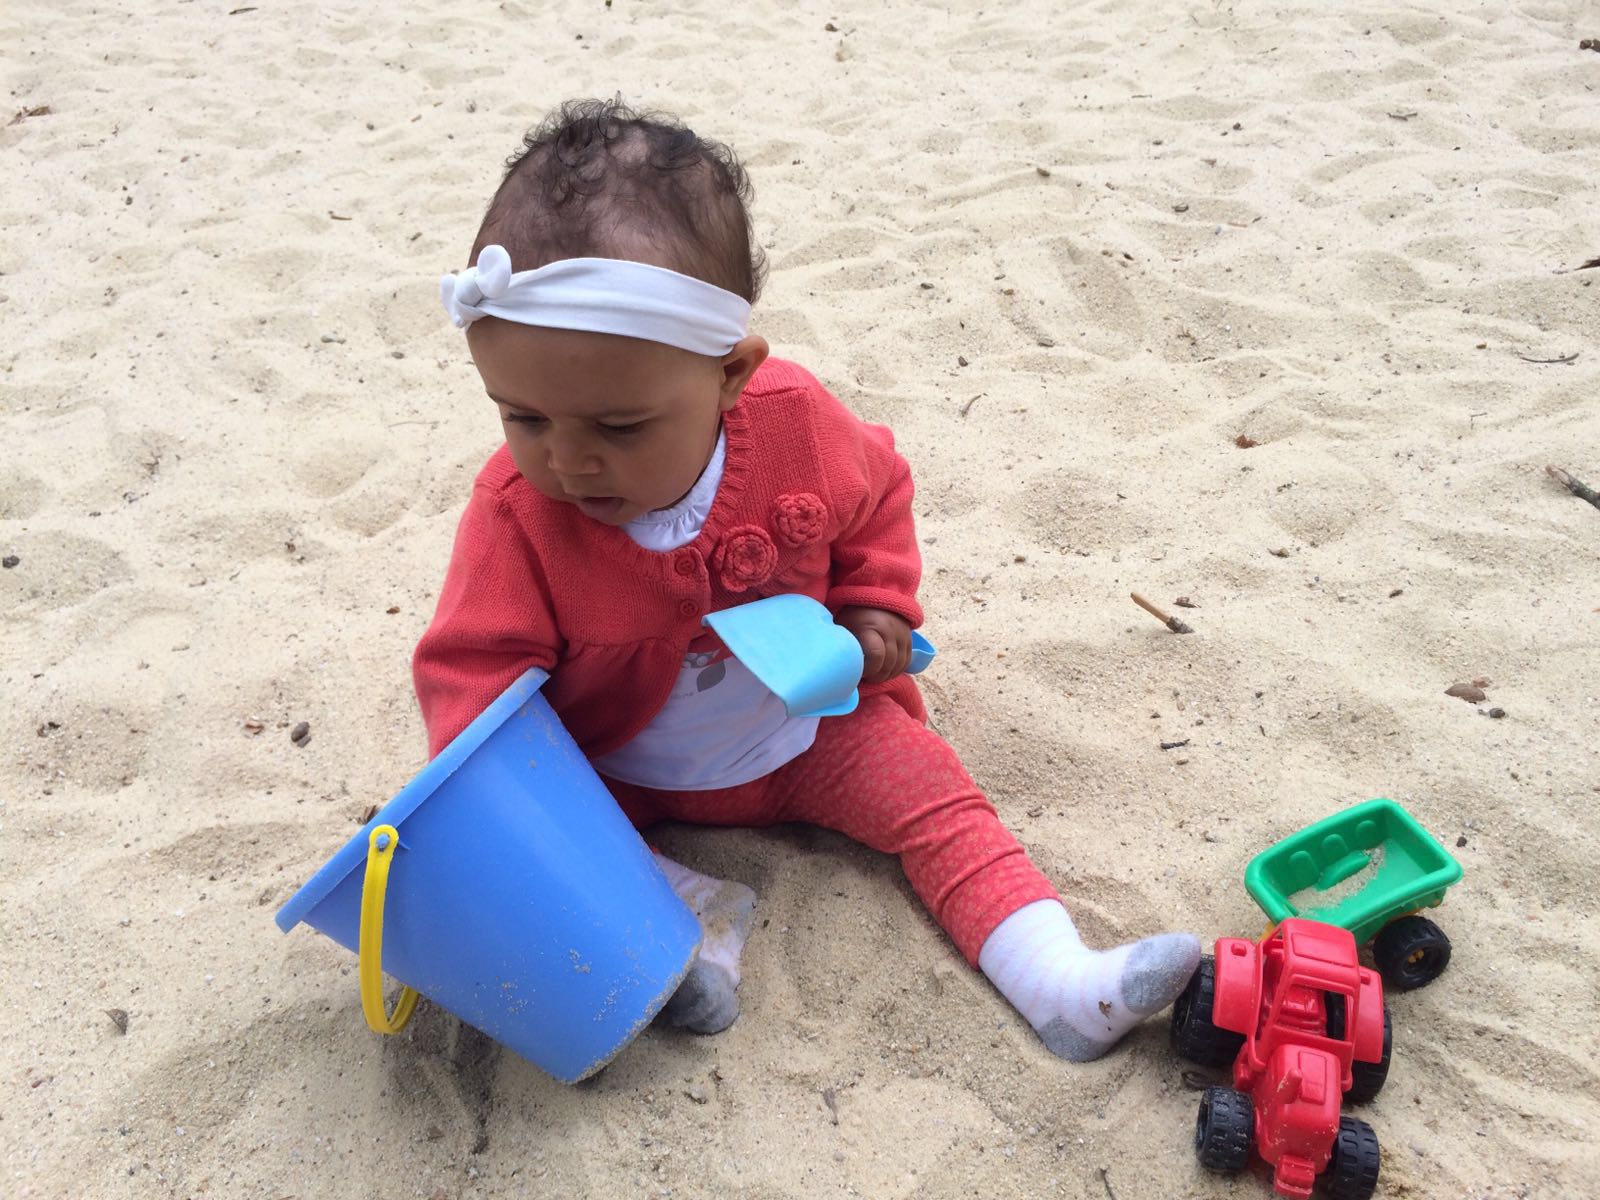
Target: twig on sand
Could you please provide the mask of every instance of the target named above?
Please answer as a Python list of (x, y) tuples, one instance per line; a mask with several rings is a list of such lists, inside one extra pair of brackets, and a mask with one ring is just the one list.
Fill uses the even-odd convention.
[(965, 419), (976, 400), (987, 394), (981, 392), (969, 398), (961, 407), (958, 414)]
[(1109, 1168), (1101, 1166), (1098, 1170), (1101, 1180), (1109, 1200), (1116, 1200), (1116, 1197), (1109, 1181)]
[(1538, 364), (1569, 364), (1575, 362), (1579, 356), (1577, 351), (1567, 355), (1549, 358), (1533, 357), (1519, 354), (1518, 357), (1523, 361)]
[(1583, 270), (1600, 268), (1600, 257), (1595, 257), (1584, 262), (1575, 267), (1567, 268), (1556, 268), (1553, 273), (1558, 274), (1571, 273)]
[(1545, 472), (1575, 495), (1600, 509), (1600, 494), (1565, 470), (1548, 464)]
[(1171, 631), (1178, 634), (1185, 634), (1192, 633), (1193, 629), (1185, 623), (1177, 618), (1168, 614), (1136, 592), (1131, 592), (1130, 597), (1135, 603), (1163, 623)]

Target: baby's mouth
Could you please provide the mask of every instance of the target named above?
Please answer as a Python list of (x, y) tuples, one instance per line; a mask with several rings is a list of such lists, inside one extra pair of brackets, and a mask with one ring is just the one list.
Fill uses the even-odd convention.
[(572, 501), (584, 515), (592, 519), (604, 521), (614, 517), (626, 502), (620, 497), (571, 497)]

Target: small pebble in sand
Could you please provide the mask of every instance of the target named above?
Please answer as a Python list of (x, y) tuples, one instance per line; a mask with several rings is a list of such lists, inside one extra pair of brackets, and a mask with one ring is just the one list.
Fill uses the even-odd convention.
[(1474, 704), (1479, 703), (1486, 699), (1486, 694), (1481, 686), (1470, 683), (1457, 683), (1444, 690), (1446, 695), (1452, 696)]
[(1507, 714), (1505, 708), (1496, 706), (1488, 709), (1486, 715), (1493, 719), (1501, 719), (1505, 718)]
[(0, 560), (0, 565), (7, 569), (15, 568), (20, 562), (19, 556), (15, 555), (8, 555)]
[(112, 1008), (105, 1011), (120, 1035), (126, 1035), (129, 1023), (129, 1016), (125, 1010), (118, 1008)]
[(309, 722), (301, 721), (292, 728), (289, 735), (293, 744), (302, 748), (309, 742), (311, 736)]

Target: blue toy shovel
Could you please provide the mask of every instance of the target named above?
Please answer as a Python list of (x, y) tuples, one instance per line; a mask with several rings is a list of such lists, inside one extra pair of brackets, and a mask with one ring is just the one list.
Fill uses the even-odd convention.
[[(834, 623), (831, 612), (819, 602), (802, 594), (781, 594), (710, 614), (703, 619), (733, 654), (768, 688), (782, 700), (790, 717), (845, 715), (856, 708), (864, 661), (860, 644), (849, 630)], [(916, 674), (927, 667), (937, 652), (929, 641), (914, 630), (908, 673)]]

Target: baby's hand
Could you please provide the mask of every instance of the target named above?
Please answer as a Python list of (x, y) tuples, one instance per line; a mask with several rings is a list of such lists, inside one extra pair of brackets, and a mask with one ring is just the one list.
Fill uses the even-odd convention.
[(840, 609), (835, 619), (836, 623), (851, 631), (861, 644), (864, 656), (863, 683), (872, 684), (884, 682), (903, 672), (909, 664), (911, 653), (911, 626), (904, 618), (884, 610), (863, 606), (850, 606)]

